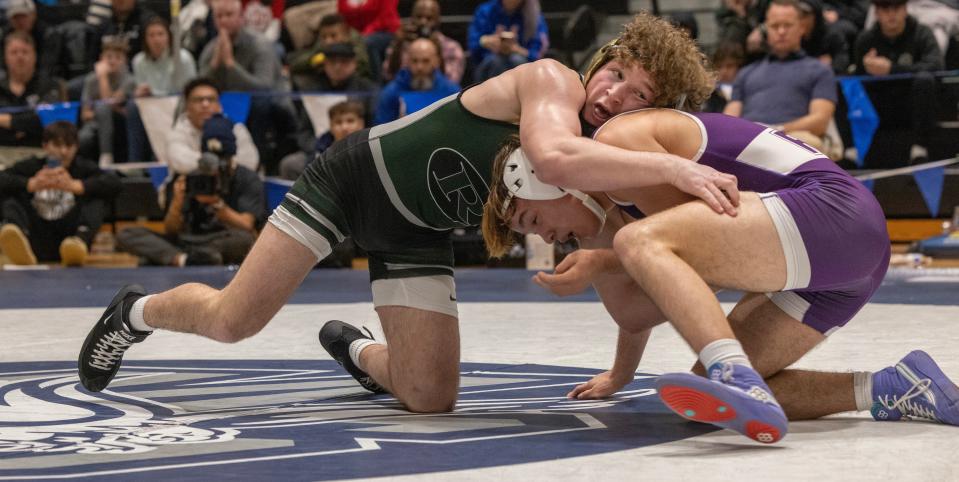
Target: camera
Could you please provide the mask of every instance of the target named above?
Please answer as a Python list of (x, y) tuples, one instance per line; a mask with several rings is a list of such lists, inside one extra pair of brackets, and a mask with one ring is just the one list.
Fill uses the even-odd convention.
[(226, 198), (229, 194), (231, 175), (230, 159), (221, 157), (211, 152), (204, 152), (199, 159), (198, 168), (186, 176), (186, 192), (188, 197), (192, 198), (198, 195), (217, 195), (222, 198)]

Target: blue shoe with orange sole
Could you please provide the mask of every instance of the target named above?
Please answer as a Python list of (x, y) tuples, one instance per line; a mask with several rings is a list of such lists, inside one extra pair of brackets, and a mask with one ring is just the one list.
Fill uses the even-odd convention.
[(750, 367), (728, 363), (718, 363), (709, 368), (709, 379), (690, 373), (665, 374), (657, 378), (656, 383), (660, 398), (672, 410), (684, 418), (698, 422), (711, 424), (738, 432), (756, 441), (769, 444), (779, 441), (787, 434), (788, 428), (787, 418), (760, 375)]

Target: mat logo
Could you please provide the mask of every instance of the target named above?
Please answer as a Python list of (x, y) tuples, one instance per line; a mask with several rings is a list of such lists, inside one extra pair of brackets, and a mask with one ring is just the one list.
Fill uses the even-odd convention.
[(429, 415), (406, 412), (392, 397), (368, 395), (331, 361), (295, 362), (251, 361), (196, 361), (192, 362), (127, 362), (108, 390), (94, 395), (79, 388), (74, 367), (67, 363), (25, 364), (0, 364), (0, 480), (14, 478), (80, 477), (86, 475), (124, 480), (136, 473), (136, 479), (215, 478), (225, 464), (242, 464), (242, 469), (230, 469), (248, 479), (317, 480), (426, 472), (519, 463), (619, 450), (693, 436), (709, 430), (666, 414), (651, 385), (651, 377), (640, 377), (615, 398), (597, 401), (566, 400), (569, 388), (590, 378), (595, 370), (530, 365), (505, 367), (465, 363), (459, 403), (454, 413)]
[(443, 214), (460, 227), (477, 226), (482, 218), (483, 208), (489, 189), (484, 179), (470, 161), (458, 151), (448, 148), (439, 148), (432, 153), (428, 165), (428, 186), (434, 202)]

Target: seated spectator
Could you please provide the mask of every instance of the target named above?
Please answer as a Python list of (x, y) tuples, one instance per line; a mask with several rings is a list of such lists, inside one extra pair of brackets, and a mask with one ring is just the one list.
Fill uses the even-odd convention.
[(280, 174), (283, 179), (295, 180), (301, 175), (309, 161), (321, 154), (335, 142), (354, 132), (365, 129), (365, 110), (362, 103), (355, 101), (345, 101), (332, 105), (328, 111), (330, 127), (328, 131), (316, 138), (312, 151), (299, 152), (289, 155), (282, 160), (280, 166)]
[(375, 101), (377, 90), (377, 86), (370, 80), (357, 74), (358, 66), (355, 51), (350, 44), (340, 43), (328, 45), (320, 53), (323, 57), (323, 61), (309, 73), (294, 75), (294, 82), (298, 90), (303, 91), (333, 93), (339, 92), (358, 93), (367, 93), (367, 95), (353, 99), (363, 103), (369, 116)]
[(820, 0), (800, 0), (799, 4), (801, 12), (801, 21), (804, 33), (801, 46), (807, 55), (818, 58), (823, 64), (832, 68), (835, 74), (846, 74), (849, 66), (849, 46), (842, 34), (825, 21), (822, 12), (822, 5)]
[(0, 73), (0, 108), (22, 107), (23, 110), (0, 113), (0, 146), (4, 146), (4, 160), (8, 157), (21, 158), (25, 146), (40, 147), (42, 127), (40, 119), (35, 109), (38, 104), (65, 101), (65, 94), (62, 81), (49, 78), (36, 71), (36, 56), (32, 37), (22, 32), (13, 32), (6, 36), (3, 43), (5, 73)]
[(910, 163), (921, 163), (928, 159), (927, 148), (930, 134), (934, 127), (938, 101), (936, 81), (931, 73), (942, 68), (941, 54), (932, 31), (907, 13), (906, 0), (872, 0), (878, 22), (870, 29), (861, 33), (856, 40), (854, 55), (856, 66), (856, 74), (879, 76), (902, 73), (912, 73), (915, 77), (901, 81), (870, 82), (868, 88), (871, 96), (887, 99), (901, 107), (897, 112), (909, 112), (914, 138), (910, 153)]
[(102, 172), (93, 161), (77, 157), (78, 147), (77, 129), (71, 122), (57, 121), (47, 126), (42, 132), (42, 145), (45, 155), (32, 157), (21, 161), (5, 171), (0, 171), (0, 198), (4, 199), (2, 206), (3, 227), (0, 231), (0, 247), (13, 264), (30, 265), (42, 261), (58, 261), (69, 266), (83, 265), (90, 246), (121, 187), (119, 179), (113, 174)]
[(731, 100), (724, 109), (724, 113), (762, 123), (789, 134), (820, 150), (832, 146), (824, 146), (822, 139), (833, 116), (837, 99), (836, 81), (832, 70), (816, 59), (805, 55), (800, 45), (804, 31), (800, 21), (801, 12), (797, 0), (772, 0), (766, 15), (766, 29), (769, 52), (764, 59), (745, 66), (738, 74), (735, 81)]
[[(439, 68), (441, 62), (439, 45), (435, 41), (423, 38), (415, 40), (409, 47), (410, 68), (401, 69), (394, 80), (385, 86), (380, 96), (374, 121), (376, 125), (386, 123), (413, 112), (460, 90), (459, 85), (448, 80)], [(410, 105), (409, 100), (415, 97), (416, 105)], [(407, 96), (414, 92), (416, 96)]]
[[(134, 97), (163, 96), (180, 93), (186, 82), (196, 76), (196, 69), (192, 56), (185, 49), (181, 49), (176, 59), (171, 55), (172, 37), (168, 22), (158, 15), (147, 22), (144, 33), (144, 50), (136, 55), (133, 60), (133, 74), (136, 85)], [(136, 102), (127, 102), (127, 118), (128, 160), (132, 162), (142, 162), (149, 161), (152, 153), (145, 129)]]
[[(273, 43), (246, 28), (242, 14), (242, 4), (240, 0), (213, 0), (211, 5), (218, 34), (204, 49), (197, 64), (199, 73), (212, 79), (222, 91), (284, 93), (289, 91), (289, 82), (283, 77), (280, 59)], [(280, 157), (296, 150), (295, 138), (299, 131), (299, 127), (292, 102), (288, 96), (278, 95), (252, 96), (247, 122), (255, 136), (255, 144), (260, 151), (260, 161), (268, 175), (277, 172)]]
[[(2, 39), (0, 39), (0, 46), (10, 33), (21, 32), (30, 36), (33, 40), (38, 61), (38, 70), (44, 70), (50, 61), (46, 58), (48, 53), (45, 48), (45, 39), (49, 32), (49, 27), (44, 21), (38, 18), (35, 3), (31, 0), (8, 0), (6, 10), (7, 25), (2, 29)], [(50, 75), (51, 72), (44, 72)]]
[(398, 0), (337, 0), (337, 10), (350, 26), (361, 33), (365, 42), (370, 63), (372, 79), (379, 82), (379, 68), (382, 64), (385, 56), (385, 52), (400, 26), (400, 20), (398, 10)]
[(473, 80), (479, 82), (497, 75), (520, 64), (536, 60), (542, 57), (549, 45), (547, 27), (538, 0), (489, 0), (476, 7), (473, 20), (469, 27), (468, 45), (475, 70)]
[(203, 158), (199, 161), (197, 169), (189, 174), (177, 174), (172, 182), (166, 185), (166, 208), (164, 220), (164, 235), (158, 234), (144, 227), (128, 228), (117, 234), (117, 243), (120, 248), (142, 258), (150, 264), (168, 266), (240, 264), (255, 241), (256, 229), (264, 214), (264, 185), (256, 173), (236, 163), (234, 157), (237, 149), (232, 122), (221, 115), (214, 115), (203, 124), (202, 144)]
[(712, 57), (712, 65), (716, 72), (716, 86), (714, 91), (703, 110), (707, 112), (722, 112), (726, 105), (732, 98), (733, 86), (737, 75), (745, 60), (745, 54), (742, 45), (727, 41), (718, 46)]
[[(908, 0), (907, 5), (908, 14), (915, 18), (919, 23), (930, 28), (935, 36), (941, 54), (945, 55), (951, 38), (959, 40), (959, 1), (955, 0)], [(874, 8), (867, 17), (866, 28), (871, 29), (876, 20)]]
[(248, 27), (252, 31), (275, 43), (278, 42), (280, 35), (280, 19), (274, 17), (274, 11), (271, 9), (270, 0), (254, 0), (246, 3), (243, 12), (244, 22)]
[[(173, 130), (167, 138), (167, 151), (169, 168), (173, 173), (186, 174), (196, 169), (201, 155), (201, 137), (204, 123), (216, 114), (222, 113), (222, 107), (220, 103), (220, 91), (210, 79), (200, 77), (192, 80), (184, 87), (183, 94), (184, 110), (175, 123)], [(247, 128), (242, 123), (234, 123), (233, 130), (236, 146), (235, 163), (252, 171), (257, 171), (259, 164), (259, 155)]]
[(848, 46), (854, 45), (855, 39), (859, 32), (863, 30), (865, 23), (870, 3), (870, 0), (824, 0), (823, 13), (824, 20), (843, 36)]
[(440, 6), (437, 0), (416, 0), (413, 5), (411, 19), (403, 25), (399, 35), (395, 38), (386, 54), (386, 60), (382, 66), (384, 79), (392, 80), (398, 70), (409, 66), (408, 45), (418, 38), (430, 38), (438, 42), (442, 51), (442, 70), (445, 76), (454, 83), (461, 83), (465, 68), (465, 56), (461, 45), (456, 41), (444, 35), (440, 30)]
[(127, 66), (128, 47), (123, 37), (104, 37), (99, 60), (94, 67), (94, 71), (85, 77), (81, 97), (81, 118), (83, 124), (79, 132), (81, 152), (92, 157), (94, 153), (98, 153), (100, 168), (112, 165), (116, 159), (114, 155), (120, 146), (126, 151), (126, 123), (126, 101), (132, 94), (135, 87), (135, 81)]
[(113, 36), (125, 39), (129, 49), (128, 55), (132, 57), (141, 51), (144, 33), (147, 21), (158, 14), (139, 4), (138, 0), (112, 0), (112, 16), (101, 25), (100, 32), (101, 37)]
[(189, 51), (194, 58), (199, 58), (204, 48), (216, 36), (216, 30), (211, 9), (208, 0), (190, 0), (181, 10), (177, 20), (179, 27), (181, 47)]
[(321, 18), (317, 39), (313, 46), (292, 53), (289, 57), (290, 73), (295, 74), (312, 74), (324, 61), (323, 49), (334, 44), (343, 43), (349, 43), (354, 51), (357, 65), (356, 71), (359, 76), (370, 79), (371, 75), (368, 54), (362, 36), (348, 25), (340, 14), (329, 14)]
[(722, 0), (722, 5), (716, 10), (716, 20), (719, 30), (719, 43), (730, 42), (737, 43), (743, 46), (748, 60), (761, 55), (764, 49), (764, 43), (763, 20), (768, 2), (764, 0)]

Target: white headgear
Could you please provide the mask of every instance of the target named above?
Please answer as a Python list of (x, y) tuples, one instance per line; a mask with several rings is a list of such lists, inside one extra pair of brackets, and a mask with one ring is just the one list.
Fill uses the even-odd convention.
[(598, 232), (602, 232), (606, 219), (606, 213), (596, 200), (579, 190), (566, 189), (545, 183), (539, 180), (531, 163), (525, 155), (521, 147), (517, 147), (507, 158), (502, 181), (511, 195), (505, 202), (502, 208), (504, 214), (511, 203), (513, 197), (529, 200), (550, 200), (557, 199), (569, 194), (580, 200), (600, 221), (600, 226)]

